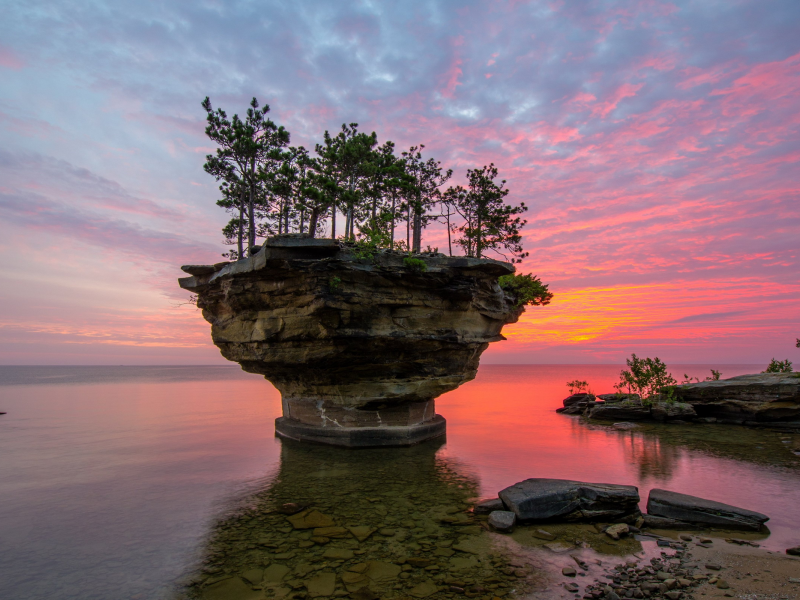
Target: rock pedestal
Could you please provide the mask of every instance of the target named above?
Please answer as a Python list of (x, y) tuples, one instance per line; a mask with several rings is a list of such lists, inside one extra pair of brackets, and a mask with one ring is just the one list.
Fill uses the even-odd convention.
[(523, 310), (498, 286), (498, 276), (514, 273), (514, 266), (499, 261), (429, 254), (415, 255), (426, 263), (424, 269), (407, 264), (402, 253), (380, 252), (366, 258), (338, 241), (281, 236), (268, 239), (256, 255), (228, 264), (184, 266), (183, 270), (193, 276), (178, 280), (182, 288), (196, 293), (204, 318), (212, 324), (211, 337), (225, 358), (239, 363), (245, 371), (264, 375), (282, 393), (283, 417), (276, 420), (276, 433), (287, 438), (346, 446), (383, 446), (408, 445), (445, 434), (445, 419), (435, 413), (434, 398), (474, 378), (481, 354), (490, 342), (502, 340), (501, 328), (516, 321)]

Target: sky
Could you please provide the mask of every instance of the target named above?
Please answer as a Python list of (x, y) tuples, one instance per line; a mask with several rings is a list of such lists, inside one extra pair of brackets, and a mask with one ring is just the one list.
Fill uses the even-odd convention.
[[(140, 1), (135, 2), (6, 0), (0, 28), (0, 364), (208, 364), (224, 362), (210, 340), (209, 326), (177, 285), (181, 264), (216, 263), (225, 249), (220, 231), (228, 216), (216, 206), (217, 184), (201, 167), (213, 147), (204, 134), (203, 97), (231, 112), (243, 113), (252, 96), (271, 107), (270, 117), (290, 130), (293, 144), (313, 148), (324, 132), (353, 121), (404, 148), (420, 143), (462, 183), (466, 170), (494, 162), (511, 191), (507, 201), (527, 204), (524, 244), (530, 255), (519, 269), (539, 275), (555, 295), (549, 307), (531, 307), (484, 356), (484, 363), (622, 363), (632, 352), (674, 363), (765, 363), (773, 357), (800, 362), (800, 247), (800, 3), (795, 0), (707, 0), (667, 2), (653, 0), (493, 1)], [(422, 245), (446, 247), (444, 232), (427, 230)]]

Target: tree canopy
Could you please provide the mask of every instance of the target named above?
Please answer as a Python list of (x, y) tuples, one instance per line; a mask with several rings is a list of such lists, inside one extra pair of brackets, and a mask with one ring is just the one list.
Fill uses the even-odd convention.
[[(207, 155), (204, 169), (218, 181), (221, 197), (216, 203), (232, 215), (222, 231), (227, 245), (236, 247), (223, 255), (233, 259), (245, 257), (258, 238), (276, 234), (297, 233), (312, 237), (337, 235), (337, 215), (344, 217), (344, 230), (338, 236), (345, 241), (366, 243), (373, 247), (420, 253), (424, 229), (435, 221), (444, 224), (448, 235), (448, 251), (452, 256), (453, 242), (469, 257), (483, 258), (492, 254), (517, 263), (528, 254), (522, 250), (521, 228), (527, 223), (519, 216), (527, 210), (526, 204), (511, 205), (506, 201), (510, 193), (494, 164), (466, 170), (466, 186), (443, 188), (454, 172), (426, 153), (422, 143), (400, 152), (392, 141), (379, 142), (377, 134), (360, 131), (357, 123), (343, 124), (339, 132), (326, 131), (312, 152), (301, 146), (290, 146), (290, 133), (267, 117), (270, 109), (253, 98), (243, 118), (213, 107), (208, 96), (202, 104), (207, 116), (206, 134), (217, 146), (215, 153)], [(513, 290), (531, 304), (546, 304), (547, 291), (535, 288), (536, 278), (518, 282)]]

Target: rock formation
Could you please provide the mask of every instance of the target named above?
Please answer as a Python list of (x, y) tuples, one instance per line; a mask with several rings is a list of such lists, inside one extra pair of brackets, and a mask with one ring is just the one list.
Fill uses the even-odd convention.
[(761, 373), (750, 375), (744, 375), (716, 381), (706, 381), (678, 386), (675, 394), (681, 401), (692, 405), (699, 416), (742, 422), (800, 421), (800, 373)]
[(681, 521), (697, 525), (730, 529), (743, 529), (757, 531), (769, 520), (768, 516), (752, 511), (714, 501), (661, 489), (653, 489), (649, 492), (647, 507), (648, 515)]
[(679, 385), (674, 388), (674, 397), (667, 401), (643, 402), (639, 396), (634, 394), (602, 394), (596, 397), (590, 394), (574, 394), (563, 400), (563, 406), (555, 410), (564, 414), (581, 414), (591, 419), (610, 420), (625, 420), (688, 421), (744, 424), (751, 426), (767, 425), (777, 427), (800, 429), (800, 373), (761, 373), (750, 375), (744, 375), (727, 379)]
[(445, 420), (434, 412), (434, 398), (474, 378), (481, 354), (490, 342), (502, 340), (501, 328), (516, 321), (523, 310), (498, 286), (498, 276), (515, 272), (512, 265), (498, 261), (431, 254), (420, 255), (426, 268), (406, 264), (402, 253), (382, 252), (366, 258), (335, 240), (282, 236), (270, 238), (254, 256), (228, 264), (184, 266), (183, 270), (193, 276), (178, 280), (182, 288), (196, 293), (204, 318), (212, 324), (211, 337), (225, 358), (239, 363), (245, 371), (264, 375), (282, 394), (283, 416), (275, 422), (279, 436), (349, 446), (407, 445), (444, 434)]
[(598, 483), (589, 483), (569, 480), (533, 478), (518, 483), (501, 491), (499, 497), (508, 510), (514, 512), (519, 520), (524, 522), (557, 520), (570, 521), (586, 520), (609, 521), (619, 520), (639, 514), (638, 504), (639, 500), (638, 489), (634, 486)]

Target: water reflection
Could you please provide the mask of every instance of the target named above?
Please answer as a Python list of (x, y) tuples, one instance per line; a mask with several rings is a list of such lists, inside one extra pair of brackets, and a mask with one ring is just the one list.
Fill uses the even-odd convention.
[(468, 512), (478, 493), (477, 477), (457, 462), (441, 455), (441, 441), (404, 449), (351, 450), (282, 441), (279, 469), (269, 487), (247, 499), (246, 505), (218, 523), (210, 534), (201, 570), (191, 575), (180, 595), (191, 598), (232, 598), (351, 596), (365, 600), (378, 597), (444, 597), (452, 586), (465, 588), (469, 597), (491, 598), (522, 589), (529, 572), (511, 564), (502, 551), (493, 548), (492, 535)]

